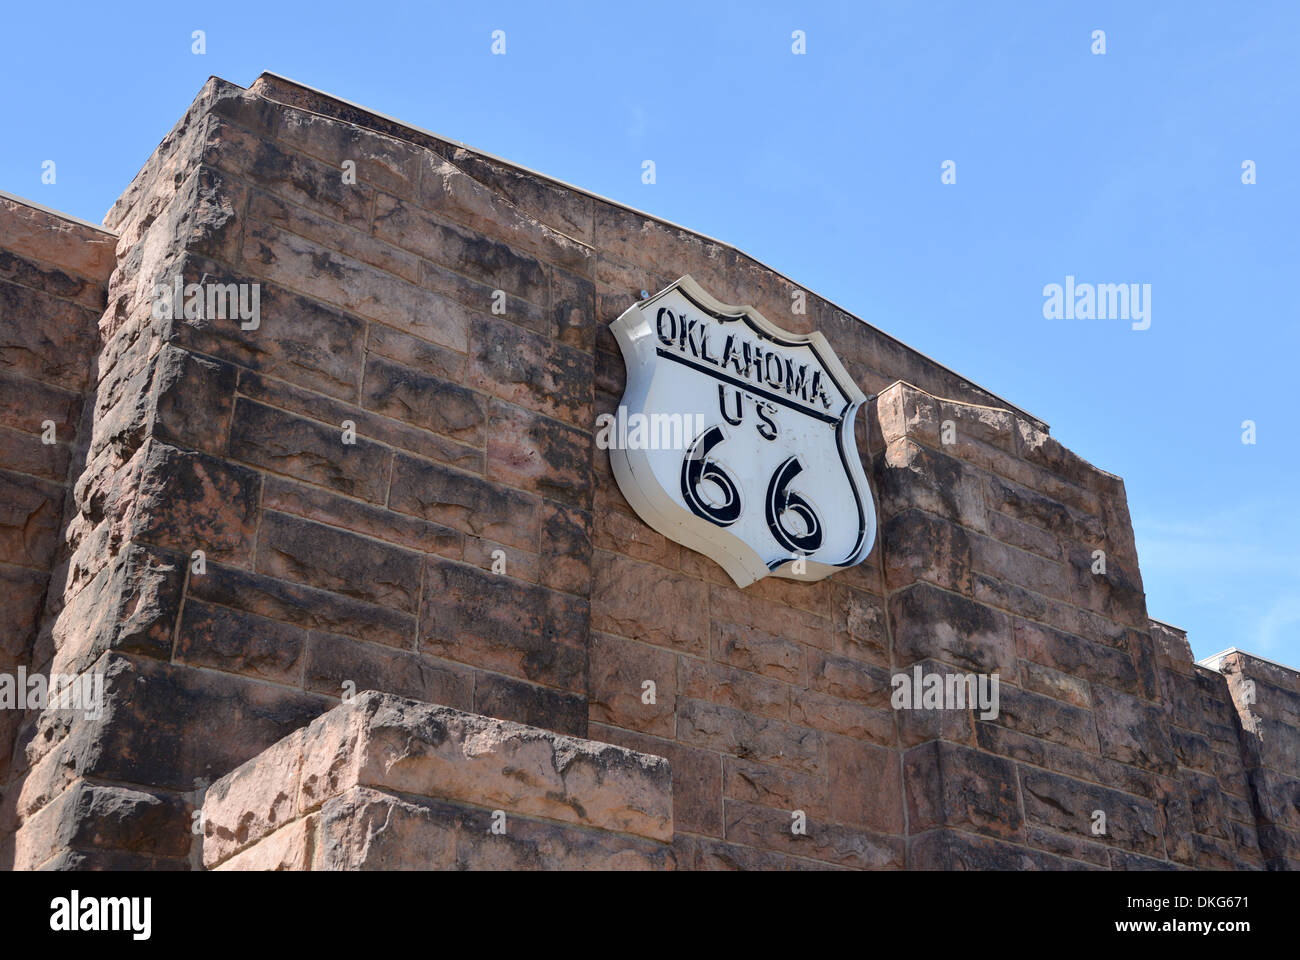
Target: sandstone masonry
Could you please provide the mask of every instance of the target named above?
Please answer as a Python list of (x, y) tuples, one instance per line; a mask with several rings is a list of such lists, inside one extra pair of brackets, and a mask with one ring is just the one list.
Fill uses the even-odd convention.
[[(104, 675), (107, 705), (98, 717), (67, 710), (0, 711), (0, 867), (17, 869), (716, 868), (831, 869), (1293, 869), (1300, 866), (1300, 674), (1234, 650), (1213, 669), (1193, 663), (1184, 633), (1148, 618), (1123, 482), (1062, 448), (1042, 422), (814, 295), (792, 315), (793, 282), (734, 249), (267, 73), (246, 89), (212, 78), (97, 228), (0, 196), (0, 669)], [(607, 325), (640, 296), (689, 273), (725, 302), (751, 305), (792, 332), (822, 330), (870, 401), (857, 433), (879, 511), (879, 540), (866, 562), (814, 585), (768, 578), (742, 591), (714, 563), (659, 536), (632, 513), (594, 441), (596, 417), (618, 407), (625, 370)], [(998, 673), (1000, 715), (891, 709), (890, 676), (920, 665), (927, 671)], [(261, 321), (154, 315), (154, 284), (259, 284)], [(488, 830), (497, 810), (510, 826), (502, 836)]]

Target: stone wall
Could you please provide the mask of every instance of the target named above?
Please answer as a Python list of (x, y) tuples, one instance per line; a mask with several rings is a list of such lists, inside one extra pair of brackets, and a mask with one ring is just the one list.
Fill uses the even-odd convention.
[(571, 869), (659, 870), (673, 867), (671, 785), (667, 761), (613, 746), (385, 694), (367, 693), (330, 711), (218, 781), (207, 793), (203, 807), (205, 868), (218, 870)]
[[(96, 378), (98, 322), (105, 305), (105, 286), (112, 267), (116, 238), (109, 232), (0, 193), (0, 397), (0, 673), (14, 674), (18, 667), (31, 668), (32, 648), (62, 528), (67, 489), (76, 475), (72, 470), (87, 431), (85, 399)], [(12, 709), (0, 711), (0, 790), (7, 780), (20, 713)]]
[[(1294, 781), (1300, 732), (1276, 678), (1277, 737), (1252, 754), (1225, 678), (1193, 664), (1178, 631), (1148, 620), (1122, 481), (1074, 457), (1034, 418), (812, 294), (795, 314), (795, 284), (738, 251), (267, 74), (246, 90), (213, 78), (108, 214), (117, 258), (83, 376), (93, 415), (65, 473), (76, 481), (65, 525), (50, 532), (43, 569), (54, 571), (32, 662), (106, 677), (108, 709), (98, 717), (48, 710), (24, 724), (0, 813), (0, 866), (198, 868), (206, 863), (311, 866), (326, 840), (318, 810), (294, 806), (292, 829), (256, 854), (220, 845), (223, 820), (212, 795), (207, 846), (190, 829), (209, 785), (236, 769), (268, 770), (348, 694), (372, 689), (491, 721), (508, 721), (668, 759), (672, 826), (652, 836), (581, 823), (584, 841), (676, 868), (1189, 867), (1288, 865), (1295, 861)], [(751, 304), (790, 331), (821, 330), (871, 401), (857, 428), (879, 510), (880, 537), (867, 562), (814, 585), (770, 578), (740, 591), (714, 563), (659, 536), (632, 513), (594, 441), (596, 416), (618, 406), (625, 372), (607, 325), (635, 300), (688, 272), (723, 302)], [(924, 672), (997, 673), (1002, 695), (1000, 716), (892, 708), (891, 676), (920, 666)], [(155, 283), (257, 283), (260, 319), (156, 315)], [(346, 791), (389, 789), (359, 780), (333, 798), (359, 822), (330, 821), (339, 838), (368, 820)], [(442, 832), (443, 863), (500, 863)], [(416, 807), (444, 809), (448, 796), (421, 787)], [(451, 804), (491, 810), (487, 797), (456, 796)]]
[(1258, 830), (1259, 848), (1268, 869), (1300, 870), (1300, 674), (1296, 670), (1234, 649), (1217, 659), (1217, 670), (1226, 678), (1239, 721), (1243, 765), (1249, 788), (1249, 796)]
[[(995, 719), (906, 711), (899, 713), (914, 866), (1059, 867), (1088, 864), (1113, 868), (1258, 866), (1260, 862), (1226, 686), (1222, 678), (1192, 664), (1166, 628), (1147, 617), (1122, 481), (1079, 460), (1037, 428), (1005, 411), (942, 401), (901, 383), (878, 398), (882, 450), (876, 454), (895, 669), (996, 672), (1001, 678), (1000, 715)], [(943, 423), (951, 422), (953, 443), (943, 443)]]

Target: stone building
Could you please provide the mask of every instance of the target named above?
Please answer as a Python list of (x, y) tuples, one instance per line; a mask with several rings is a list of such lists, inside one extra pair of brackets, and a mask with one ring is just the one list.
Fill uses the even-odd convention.
[[(458, 868), (1288, 869), (1300, 866), (1300, 673), (1236, 650), (1197, 665), (1183, 632), (1148, 618), (1123, 481), (1070, 453), (1041, 421), (813, 294), (793, 314), (795, 283), (738, 250), (268, 73), (247, 89), (213, 78), (97, 227), (8, 196), (0, 198), (0, 674), (98, 678), (98, 709), (17, 701), (0, 711), (0, 867), (15, 869)], [(823, 332), (867, 400), (856, 426), (879, 531), (867, 560), (814, 583), (769, 577), (740, 589), (716, 563), (655, 531), (626, 501), (594, 436), (596, 417), (618, 406), (626, 368), (608, 325), (631, 305), (688, 273), (723, 303), (750, 305), (791, 333)], [(922, 674), (998, 676), (999, 711), (894, 709), (894, 677)], [(161, 305), (159, 289), (255, 284), (258, 316)]]

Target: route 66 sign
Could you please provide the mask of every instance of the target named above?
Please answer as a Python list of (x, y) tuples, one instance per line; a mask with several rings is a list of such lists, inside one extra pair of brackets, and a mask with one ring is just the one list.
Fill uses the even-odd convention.
[(610, 325), (625, 358), (628, 381), (618, 414), (598, 422), (597, 444), (608, 448), (616, 481), (635, 512), (656, 531), (717, 561), (741, 587), (770, 574), (813, 582), (861, 561), (870, 552), (875, 536), (875, 510), (854, 439), (854, 416), (866, 398), (838, 361), (822, 334), (797, 335), (781, 330), (752, 308), (725, 305), (713, 298), (687, 275), (662, 291), (632, 306)]

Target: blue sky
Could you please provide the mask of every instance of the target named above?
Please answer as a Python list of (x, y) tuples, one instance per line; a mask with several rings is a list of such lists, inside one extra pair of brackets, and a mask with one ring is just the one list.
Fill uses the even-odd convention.
[[(1231, 646), (1300, 666), (1300, 522), (1296, 518), (1297, 430), (1289, 403), (1299, 341), (1294, 279), (1300, 256), (1300, 68), (1300, 6), (1283, 3), (581, 3), (224, 4), (213, 10), (170, 4), (9, 5), (0, 75), (0, 188), (97, 222), (212, 73), (245, 86), (268, 69), (729, 242), (1047, 421), (1060, 442), (1126, 481), (1151, 615), (1188, 629), (1198, 658)], [(1080, 282), (1151, 284), (1151, 328), (1135, 332), (1126, 320), (1044, 320), (1042, 287), (1070, 275)], [(506, 31), (506, 56), (491, 55), (491, 32)], [(807, 54), (791, 54), (791, 31), (805, 31)], [(656, 161), (657, 183), (641, 184), (642, 160)], [(57, 183), (41, 184), (41, 163), (56, 160)], [(192, 30), (206, 31), (206, 55), (191, 53)], [(1242, 421), (1256, 421), (1257, 443), (1242, 444)], [(1255, 161), (1257, 184), (1241, 183), (1243, 160)], [(1091, 53), (1093, 30), (1105, 30), (1106, 54)], [(957, 183), (941, 184), (943, 161), (955, 161)]]

